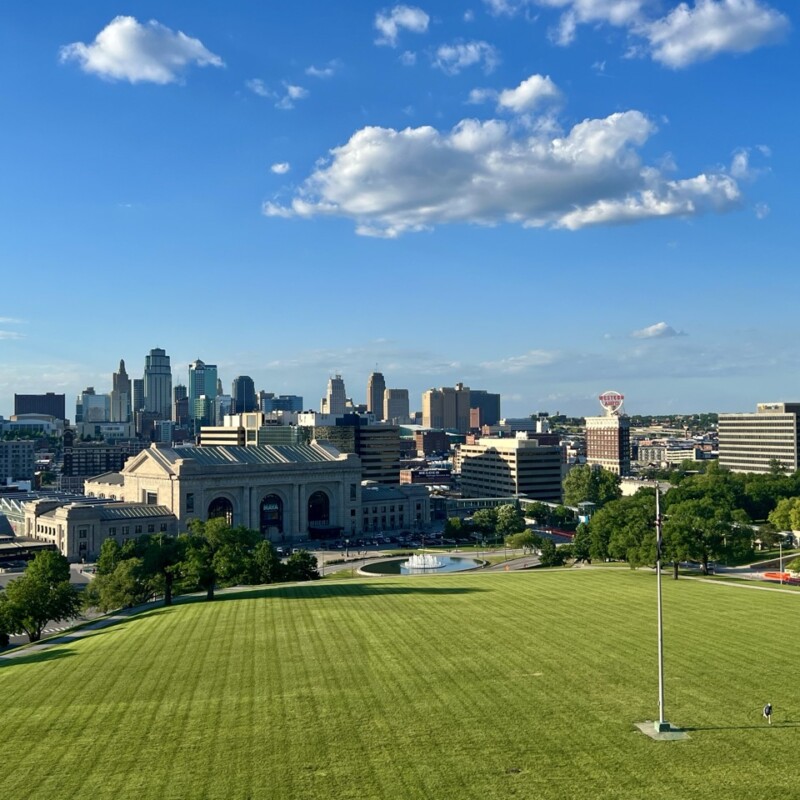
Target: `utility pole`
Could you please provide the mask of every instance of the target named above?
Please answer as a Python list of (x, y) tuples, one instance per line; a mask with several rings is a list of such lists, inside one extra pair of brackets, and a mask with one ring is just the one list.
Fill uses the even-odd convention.
[(658, 701), (659, 709), (659, 719), (655, 726), (657, 732), (670, 732), (670, 725), (665, 719), (664, 682), (663, 624), (662, 605), (662, 522), (660, 508), (660, 487), (656, 482), (656, 533), (657, 539), (656, 544), (657, 550), (656, 554), (657, 598), (658, 633), (658, 667), (659, 697)]

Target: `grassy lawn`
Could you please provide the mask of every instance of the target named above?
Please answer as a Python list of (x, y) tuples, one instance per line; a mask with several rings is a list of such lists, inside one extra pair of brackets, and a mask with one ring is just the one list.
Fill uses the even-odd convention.
[[(18, 661), (0, 662), (3, 733), (2, 796), (10, 798), (210, 799), (215, 798), (453, 798), (740, 798), (795, 797), (794, 759), (800, 726), (800, 700), (793, 685), (800, 597), (693, 581), (664, 581), (667, 718), (691, 730), (688, 742), (655, 742), (636, 731), (632, 723), (656, 716), (655, 582), (651, 573), (616, 570), (556, 571), (359, 580), (276, 587), (148, 612), (85, 638)], [(776, 707), (772, 727), (762, 724), (760, 707), (769, 700)]]

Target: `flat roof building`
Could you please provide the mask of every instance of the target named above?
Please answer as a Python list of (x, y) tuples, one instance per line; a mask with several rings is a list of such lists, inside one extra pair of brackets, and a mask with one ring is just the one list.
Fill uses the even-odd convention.
[(800, 432), (798, 421), (800, 414), (800, 403), (758, 403), (756, 413), (732, 413), (718, 414), (719, 465), (735, 472), (768, 472), (777, 464), (786, 471), (793, 472), (800, 468), (798, 436)]

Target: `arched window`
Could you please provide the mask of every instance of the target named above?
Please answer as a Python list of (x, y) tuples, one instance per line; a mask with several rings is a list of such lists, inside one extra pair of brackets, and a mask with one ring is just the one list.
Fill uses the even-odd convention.
[(330, 522), (330, 502), (327, 494), (321, 491), (316, 491), (310, 497), (308, 503), (308, 525), (309, 529), (329, 526)]
[(222, 497), (218, 497), (211, 502), (208, 508), (208, 519), (220, 518), (224, 518), (229, 526), (233, 524), (233, 507), (231, 502), (226, 498)]
[(260, 507), (260, 530), (262, 534), (267, 535), (274, 533), (283, 533), (283, 500), (277, 495), (271, 494), (263, 498)]

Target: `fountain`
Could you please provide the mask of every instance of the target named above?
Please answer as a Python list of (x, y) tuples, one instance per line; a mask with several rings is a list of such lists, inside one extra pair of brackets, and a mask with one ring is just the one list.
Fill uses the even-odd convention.
[(443, 560), (429, 553), (418, 553), (413, 555), (402, 565), (408, 569), (419, 569), (426, 570), (442, 568), (446, 564)]

